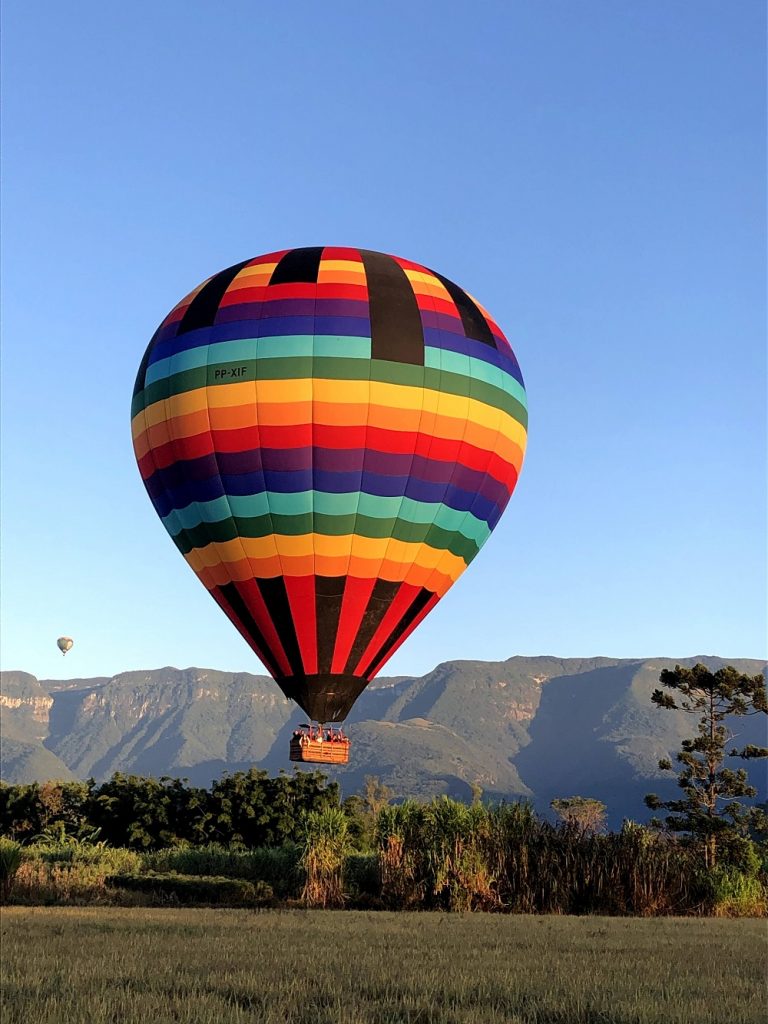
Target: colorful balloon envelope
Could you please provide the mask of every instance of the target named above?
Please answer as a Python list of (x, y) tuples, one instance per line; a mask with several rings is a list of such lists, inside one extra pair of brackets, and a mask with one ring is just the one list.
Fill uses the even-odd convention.
[(362, 249), (315, 246), (281, 251), (243, 261), (206, 280), (173, 309), (154, 334), (139, 368), (132, 407), (132, 430), (138, 466), (154, 507), (187, 562), (281, 687), (314, 721), (342, 721), (361, 691), (464, 571), (497, 524), (517, 482), (526, 442), (526, 399), (520, 367), (500, 328), (478, 302), (445, 277), (409, 260)]

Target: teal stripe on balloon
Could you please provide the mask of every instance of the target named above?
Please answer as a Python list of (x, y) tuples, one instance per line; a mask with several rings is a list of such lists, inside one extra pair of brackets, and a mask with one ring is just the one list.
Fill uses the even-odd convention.
[(146, 372), (145, 387), (170, 375), (170, 363), (173, 358), (174, 373), (220, 363), (233, 362), (255, 358), (258, 343), (258, 358), (316, 357), (337, 357), (363, 359), (371, 359), (371, 339), (362, 337), (301, 335), (242, 339), (200, 345), (149, 365)]
[(491, 532), (486, 522), (466, 512), (458, 511), (440, 503), (419, 502), (411, 498), (381, 497), (362, 492), (351, 492), (340, 494), (312, 491), (296, 493), (263, 492), (246, 496), (233, 496), (193, 504), (181, 510), (174, 510), (162, 519), (171, 536), (206, 523), (221, 522), (233, 516), (240, 518), (254, 518), (271, 513), (282, 516), (301, 516), (314, 511), (320, 515), (344, 517), (358, 512), (365, 517), (389, 520), (395, 518), (414, 524), (433, 524), (448, 532), (459, 533), (481, 546)]
[(496, 387), (502, 386), (505, 391), (513, 396), (527, 410), (526, 392), (522, 385), (507, 371), (481, 359), (439, 348), (425, 346), (425, 366), (446, 370), (450, 372), (481, 380)]

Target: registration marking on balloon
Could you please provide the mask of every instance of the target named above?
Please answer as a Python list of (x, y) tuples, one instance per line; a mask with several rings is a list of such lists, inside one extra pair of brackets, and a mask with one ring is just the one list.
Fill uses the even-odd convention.
[(140, 366), (132, 405), (132, 435), (140, 472), (155, 508), (185, 559), (288, 696), (317, 721), (343, 721), (357, 696), (466, 568), (495, 527), (517, 483), (526, 447), (527, 411), (523, 378), (509, 343), (487, 311), (453, 282), (411, 261), (366, 250), (332, 247), (310, 247), (277, 252), (242, 262), (206, 280), (175, 307), (155, 332)]

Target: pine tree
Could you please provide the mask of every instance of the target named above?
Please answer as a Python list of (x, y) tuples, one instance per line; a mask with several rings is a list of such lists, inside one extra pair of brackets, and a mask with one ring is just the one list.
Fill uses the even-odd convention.
[[(749, 784), (746, 768), (731, 769), (725, 765), (726, 756), (747, 759), (768, 757), (768, 749), (752, 745), (725, 751), (733, 735), (725, 722), (729, 717), (768, 713), (765, 678), (760, 674), (753, 676), (740, 673), (732, 666), (727, 666), (713, 673), (701, 663), (691, 669), (676, 666), (674, 670), (663, 670), (659, 679), (666, 691), (656, 688), (650, 700), (662, 709), (679, 710), (699, 717), (697, 736), (683, 741), (675, 760), (682, 766), (677, 772), (677, 782), (684, 795), (681, 799), (663, 801), (653, 793), (645, 797), (646, 805), (653, 810), (664, 809), (671, 812), (662, 822), (670, 831), (686, 833), (701, 843), (707, 868), (715, 865), (718, 847), (730, 839), (747, 835), (756, 810), (743, 804), (744, 798), (754, 797), (758, 791)], [(666, 771), (675, 771), (669, 758), (659, 761), (659, 768)], [(655, 819), (657, 827), (663, 824)]]

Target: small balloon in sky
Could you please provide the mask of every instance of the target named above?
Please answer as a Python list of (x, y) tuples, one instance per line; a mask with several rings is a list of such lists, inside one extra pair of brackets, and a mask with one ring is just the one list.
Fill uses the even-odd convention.
[(156, 511), (184, 558), (287, 695), (317, 722), (343, 722), (358, 695), (464, 571), (497, 525), (517, 482), (524, 455), (527, 427), (526, 395), (518, 361), (497, 323), (474, 298), (442, 275), (410, 260), (357, 248), (311, 247), (285, 250), (246, 260), (210, 277), (177, 304), (155, 332), (140, 364), (132, 405), (132, 439), (142, 478)]
[(57, 639), (57, 645), (63, 656), (66, 655), (68, 651), (72, 649), (74, 642), (71, 638), (63, 636)]

